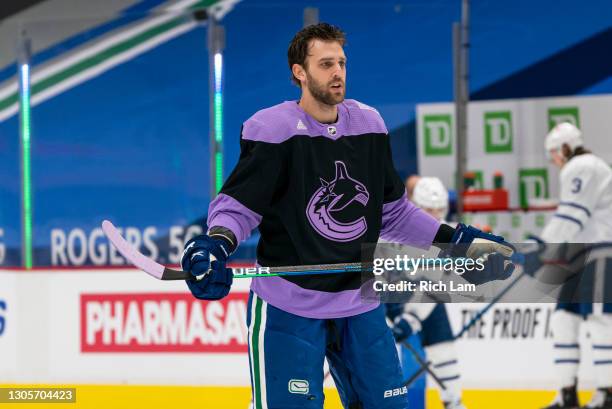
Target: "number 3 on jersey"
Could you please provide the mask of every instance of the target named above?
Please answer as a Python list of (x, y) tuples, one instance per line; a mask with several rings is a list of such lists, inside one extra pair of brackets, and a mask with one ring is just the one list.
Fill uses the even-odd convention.
[(571, 191), (572, 193), (576, 194), (576, 193), (580, 192), (582, 183), (581, 179), (576, 177), (577, 178), (572, 179), (572, 183), (573, 187)]

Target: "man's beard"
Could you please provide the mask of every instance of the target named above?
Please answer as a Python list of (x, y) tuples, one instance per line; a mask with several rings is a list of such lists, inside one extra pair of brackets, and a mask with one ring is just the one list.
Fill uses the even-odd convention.
[[(307, 83), (307, 87), (314, 99), (321, 103), (328, 105), (336, 105), (344, 101), (345, 97), (345, 85), (343, 81), (339, 80), (334, 80), (329, 83), (324, 85), (320, 83), (316, 80), (306, 71)], [(335, 94), (330, 91), (329, 86), (332, 82), (337, 82), (340, 81), (343, 88), (341, 94)]]

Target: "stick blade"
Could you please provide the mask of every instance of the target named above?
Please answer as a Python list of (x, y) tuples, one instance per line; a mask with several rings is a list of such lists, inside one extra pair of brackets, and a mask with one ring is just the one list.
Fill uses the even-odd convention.
[(162, 275), (161, 280), (194, 280), (195, 278), (189, 273), (184, 271), (171, 269), (169, 268), (165, 268)]
[(166, 268), (162, 265), (145, 256), (136, 249), (124, 239), (114, 225), (108, 220), (102, 221), (102, 230), (108, 239), (125, 259), (136, 267), (148, 274), (160, 280), (183, 280), (190, 277), (186, 272)]

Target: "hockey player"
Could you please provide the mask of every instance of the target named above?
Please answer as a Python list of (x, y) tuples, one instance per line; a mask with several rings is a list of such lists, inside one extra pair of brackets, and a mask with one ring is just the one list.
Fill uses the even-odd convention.
[[(446, 308), (444, 304), (409, 302), (405, 304), (387, 304), (388, 315), (393, 323), (393, 333), (397, 341), (401, 342), (414, 333), (419, 333), (424, 348), (428, 359), (432, 364), (433, 370), (440, 380), (444, 383), (445, 389), (441, 391), (441, 396), (445, 409), (465, 409), (461, 397), (460, 377), (458, 360), (455, 348), (454, 339)], [(412, 202), (439, 221), (443, 221), (448, 212), (448, 192), (441, 180), (435, 177), (421, 177), (416, 180), (414, 175), (410, 177), (414, 181), (411, 198)]]
[(414, 188), (420, 179), (420, 176), (418, 175), (413, 174), (406, 178), (405, 183), (408, 198), (410, 201), (413, 195)]
[[(236, 247), (257, 226), (261, 234), (257, 250), (257, 262), (264, 266), (360, 262), (362, 243), (375, 243), (383, 232), (396, 241), (427, 249), (432, 243), (463, 243), (466, 257), (478, 258), (484, 250), (510, 256), (513, 250), (507, 243), (466, 226), (455, 228), (442, 224), (406, 200), (404, 188), (392, 165), (388, 132), (382, 119), (376, 110), (355, 100), (345, 100), (346, 58), (343, 50), (344, 34), (336, 27), (323, 23), (307, 27), (297, 33), (289, 45), (288, 60), (293, 80), (301, 89), (301, 100), (287, 102), (259, 111), (243, 124), (239, 162), (210, 206), (207, 220), (208, 232), (187, 242), (181, 262), (183, 269), (195, 275), (207, 274), (202, 280), (187, 282), (191, 292), (199, 299), (219, 299), (228, 294), (232, 281), (231, 270), (226, 268), (226, 262)], [(407, 389), (402, 387), (402, 375), (392, 334), (386, 324), (384, 308), (377, 302), (363, 302), (360, 295), (361, 274), (343, 274), (256, 278), (252, 280), (247, 319), (253, 403), (254, 409), (323, 408), (323, 361), (327, 358), (344, 407), (370, 409), (407, 408)]]
[[(546, 136), (545, 147), (550, 160), (560, 169), (560, 201), (557, 211), (543, 231), (541, 237), (545, 243), (591, 243), (612, 242), (612, 171), (607, 163), (584, 148), (581, 131), (571, 123), (559, 123)], [(555, 366), (559, 391), (554, 401), (547, 409), (575, 409), (579, 407), (576, 386), (580, 358), (579, 331), (581, 323), (586, 323), (591, 339), (597, 385), (597, 390), (592, 400), (583, 408), (598, 409), (612, 409), (612, 304), (587, 304), (559, 303), (552, 319)]]

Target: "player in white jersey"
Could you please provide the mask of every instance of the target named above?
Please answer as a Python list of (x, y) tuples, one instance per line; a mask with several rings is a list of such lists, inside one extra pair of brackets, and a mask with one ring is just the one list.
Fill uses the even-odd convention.
[[(402, 305), (388, 305), (389, 315), (394, 321), (393, 333), (399, 342), (414, 333), (419, 333), (423, 347), (437, 377), (444, 383), (445, 389), (441, 391), (441, 396), (445, 409), (465, 409), (461, 397), (461, 387), (458, 360), (455, 348), (453, 336), (446, 309), (444, 304), (409, 302)], [(438, 220), (443, 221), (448, 212), (448, 191), (437, 177), (423, 177), (417, 178), (413, 174), (406, 183), (407, 190), (411, 191), (410, 199), (417, 206), (424, 210)]]
[[(543, 231), (541, 237), (545, 243), (599, 243), (612, 242), (612, 170), (606, 162), (583, 147), (583, 138), (580, 130), (570, 123), (560, 123), (553, 128), (546, 137), (545, 147), (550, 160), (561, 169), (560, 176), (560, 201), (557, 211)], [(554, 346), (555, 372), (558, 377), (559, 392), (554, 402), (545, 409), (577, 409), (579, 406), (576, 389), (577, 377), (580, 360), (579, 329), (581, 324), (586, 324), (590, 335), (597, 386), (597, 390), (592, 400), (582, 408), (597, 409), (612, 409), (612, 304), (589, 304), (559, 303), (552, 319)], [(605, 271), (609, 276), (612, 271)], [(612, 262), (603, 265), (611, 266)]]

